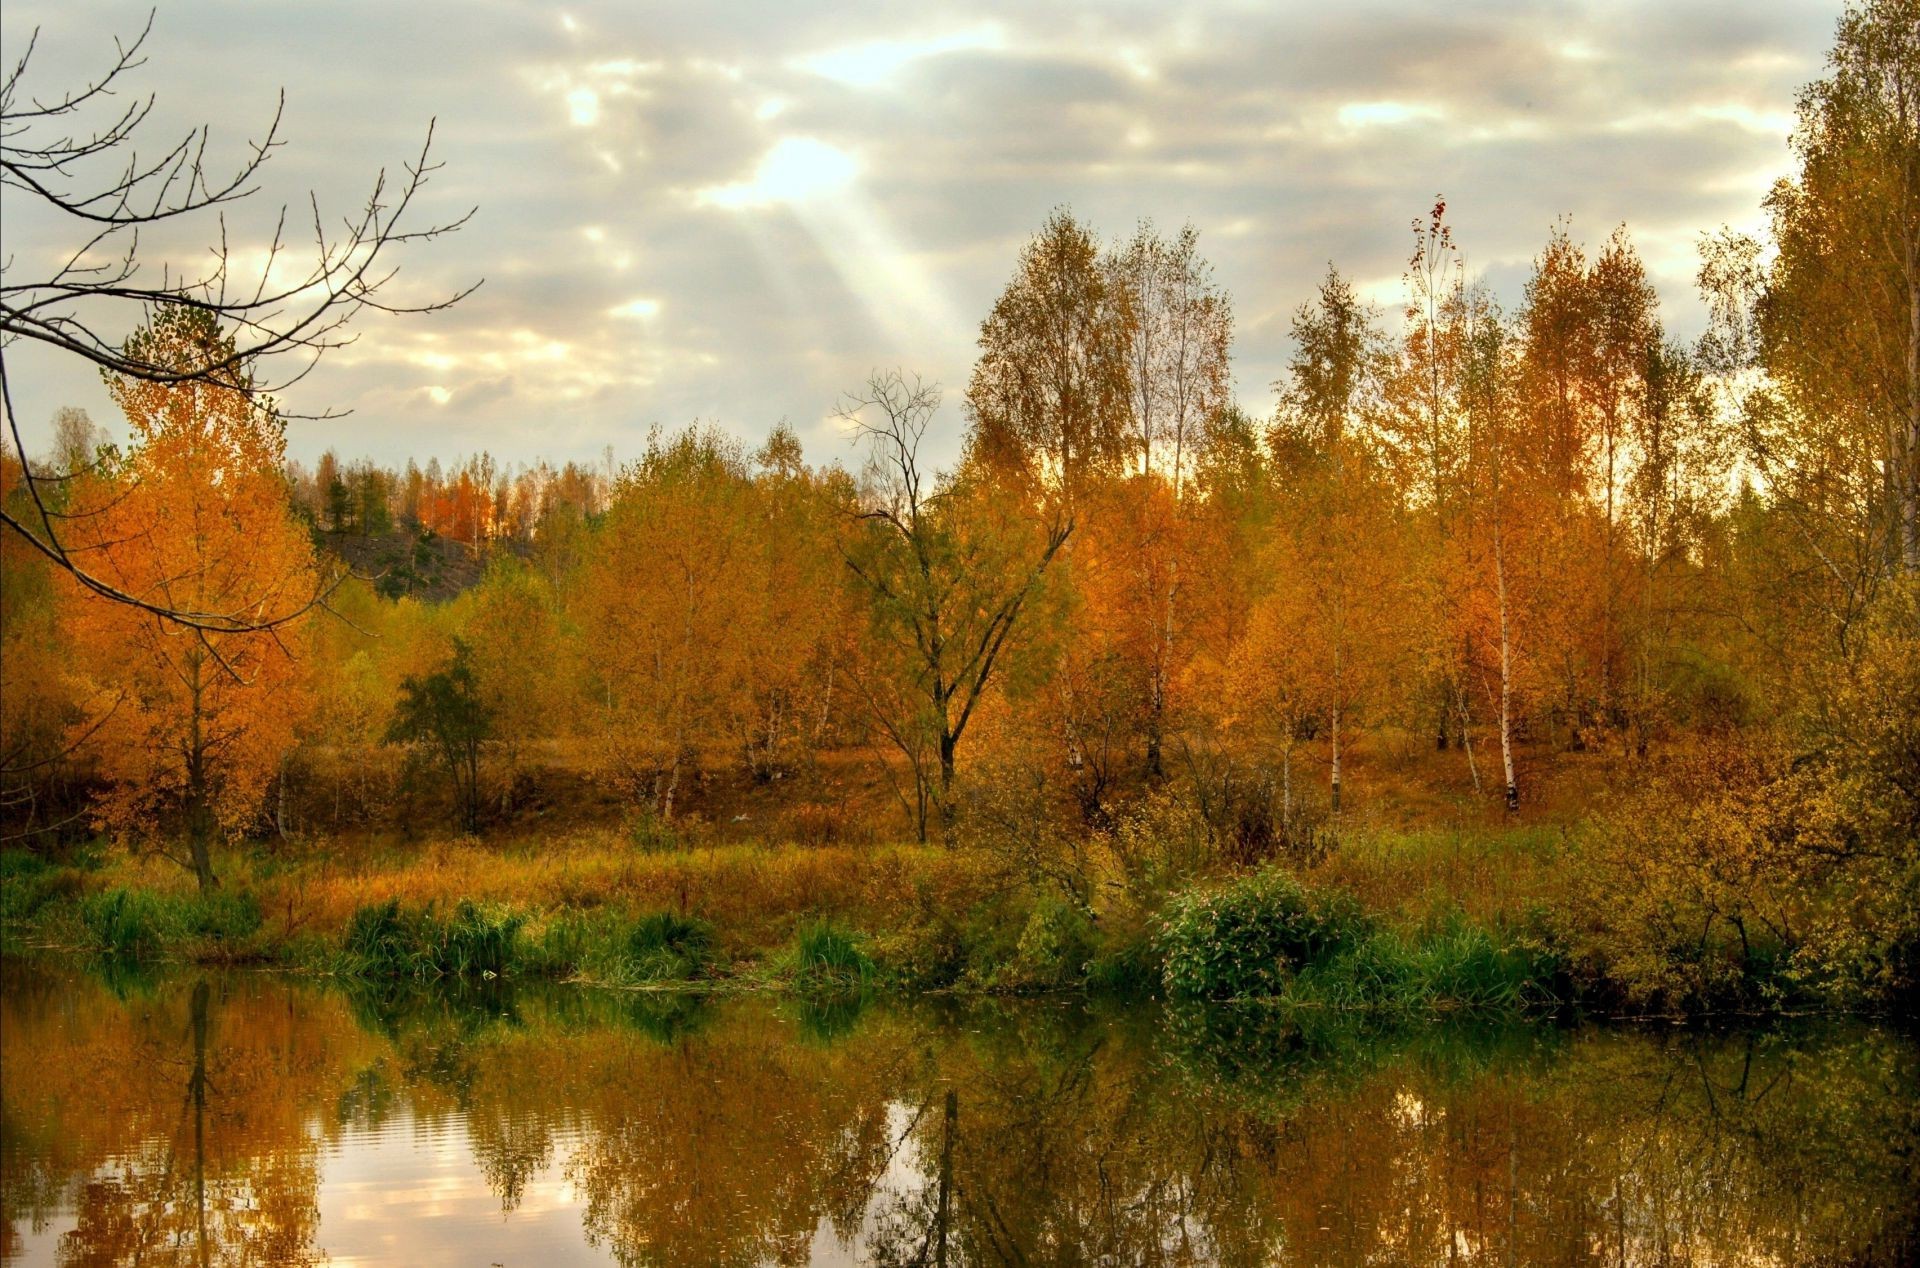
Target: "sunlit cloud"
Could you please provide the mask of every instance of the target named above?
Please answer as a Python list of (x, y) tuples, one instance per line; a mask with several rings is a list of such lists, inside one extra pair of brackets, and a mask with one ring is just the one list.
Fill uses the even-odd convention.
[(1431, 105), (1393, 101), (1353, 102), (1342, 105), (1337, 112), (1338, 122), (1345, 128), (1388, 127), (1441, 120), (1444, 113), (1440, 108)]
[(599, 95), (591, 88), (581, 86), (574, 88), (567, 93), (565, 98), (568, 108), (571, 122), (577, 127), (590, 127), (598, 121), (600, 110)]
[(838, 48), (796, 59), (795, 65), (802, 69), (852, 87), (870, 89), (890, 85), (904, 68), (922, 59), (959, 51), (997, 49), (1005, 46), (1004, 34), (996, 24), (926, 39), (879, 40)]
[(851, 184), (859, 172), (859, 162), (844, 150), (810, 137), (789, 137), (778, 142), (764, 155), (750, 180), (701, 190), (696, 197), (697, 203), (731, 209), (755, 208), (808, 201), (835, 193)]
[(608, 309), (607, 314), (612, 317), (645, 320), (654, 318), (659, 314), (661, 306), (659, 300), (648, 297), (639, 297)]

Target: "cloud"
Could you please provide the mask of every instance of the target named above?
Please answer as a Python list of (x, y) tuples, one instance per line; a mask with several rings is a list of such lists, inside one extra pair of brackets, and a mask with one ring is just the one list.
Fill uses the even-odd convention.
[[(1698, 329), (1690, 246), (1700, 229), (1756, 222), (1765, 188), (1789, 166), (1785, 141), (1796, 86), (1818, 74), (1835, 16), (1830, 0), (1741, 6), (1709, 0), (1555, 4), (1474, 0), (1426, 12), (1379, 0), (1339, 4), (883, 4), (648, 7), (605, 3), (459, 5), (439, 0), (406, 6), (177, 6), (161, 10), (138, 87), (158, 93), (154, 139), (207, 120), (217, 152), (237, 156), (288, 91), (284, 138), (259, 197), (228, 212), (233, 241), (258, 254), (282, 199), (301, 209), (310, 188), (334, 219), (358, 207), (379, 168), (397, 169), (437, 118), (437, 159), (422, 218), (480, 212), (462, 233), (406, 250), (396, 292), (418, 301), (487, 280), (453, 311), (422, 317), (367, 316), (358, 343), (328, 358), (288, 399), (297, 410), (351, 409), (340, 422), (291, 428), (291, 449), (307, 457), (330, 445), (387, 460), (488, 449), (511, 460), (633, 451), (649, 426), (713, 419), (756, 441), (778, 419), (817, 420), (874, 366), (902, 364), (948, 386), (939, 460), (953, 455), (975, 334), (1027, 236), (1062, 203), (1116, 237), (1145, 216), (1168, 228), (1190, 220), (1236, 305), (1238, 392), (1262, 413), (1286, 358), (1288, 317), (1331, 261), (1389, 299), (1409, 248), (1407, 224), (1444, 192), (1469, 259), (1515, 302), (1530, 259), (1560, 214), (1592, 243), (1624, 220), (1642, 246), (1676, 330)], [(40, 26), (34, 91), (76, 82), (148, 12), (139, 0), (16, 0), (0, 8), (6, 46)], [(65, 402), (112, 413), (86, 369), (16, 345), (8, 371), (31, 440)], [(79, 244), (6, 190), (7, 251), (23, 267)], [(210, 227), (178, 225), (141, 242), (155, 264), (204, 261)], [(845, 456), (824, 425), (805, 435), (816, 461)]]
[(808, 202), (835, 194), (850, 185), (860, 170), (857, 160), (843, 150), (811, 137), (786, 137), (774, 144), (762, 157), (750, 179), (702, 190), (694, 198), (698, 204), (734, 209), (753, 208)]

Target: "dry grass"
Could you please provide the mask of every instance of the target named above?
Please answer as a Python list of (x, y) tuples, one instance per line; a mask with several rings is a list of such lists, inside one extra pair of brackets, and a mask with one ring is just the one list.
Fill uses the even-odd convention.
[(1413, 925), (1456, 910), (1478, 923), (1512, 927), (1527, 921), (1532, 913), (1561, 906), (1566, 888), (1566, 829), (1550, 825), (1533, 827), (1428, 829), (1409, 832), (1352, 831), (1308, 873), (1313, 884), (1337, 887), (1355, 895), (1365, 907)]
[[(985, 862), (973, 856), (920, 846), (808, 847), (729, 844), (650, 853), (635, 850), (616, 833), (588, 831), (557, 838), (484, 844), (470, 839), (437, 838), (413, 845), (386, 838), (334, 842), (300, 861), (277, 865), (235, 856), (222, 862), (231, 883), (249, 889), (259, 901), (268, 930), (282, 938), (337, 932), (359, 908), (397, 899), (409, 907), (433, 905), (447, 910), (463, 899), (536, 913), (611, 908), (630, 913), (672, 911), (701, 917), (714, 923), (729, 950), (739, 952), (779, 945), (807, 918), (830, 917), (864, 929), (890, 928), (928, 912), (965, 910), (1004, 883)], [(99, 879), (103, 887), (125, 885), (170, 890), (189, 884), (170, 863), (127, 861), (111, 865)]]

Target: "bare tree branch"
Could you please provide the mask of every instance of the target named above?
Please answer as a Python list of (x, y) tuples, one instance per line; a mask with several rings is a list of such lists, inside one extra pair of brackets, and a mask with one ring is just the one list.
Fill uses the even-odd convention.
[[(346, 574), (326, 578), (317, 592), (271, 614), (190, 612), (122, 589), (90, 571), (65, 544), (40, 486), (65, 477), (38, 472), (22, 440), (5, 354), (17, 340), (30, 340), (90, 362), (107, 375), (162, 384), (241, 383), (255, 396), (272, 396), (301, 381), (325, 352), (354, 342), (350, 323), (364, 311), (407, 315), (444, 310), (472, 293), (479, 283), (421, 303), (399, 303), (386, 294), (398, 273), (397, 249), (459, 230), (475, 212), (417, 227), (416, 201), (440, 165), (432, 159), (433, 121), (419, 151), (395, 176), (381, 168), (363, 205), (329, 232), (317, 197), (308, 196), (313, 249), (309, 264), (289, 276), (279, 271), (289, 255), (287, 208), (280, 207), (257, 277), (237, 278), (224, 209), (257, 193), (262, 169), (282, 142), (283, 91), (264, 130), (230, 171), (210, 171), (210, 128), (202, 125), (143, 158), (139, 133), (155, 105), (151, 93), (108, 113), (96, 128), (82, 126), (82, 117), (120, 95), (130, 74), (145, 64), (144, 48), (153, 26), (152, 14), (132, 42), (115, 41), (115, 55), (100, 76), (45, 100), (28, 94), (25, 83), (39, 34), (36, 30), (0, 85), (0, 195), (27, 199), (73, 223), (78, 244), (48, 277), (23, 279), (12, 258), (0, 263), (0, 402), (32, 506), (26, 515), (0, 509), (0, 522), (95, 594), (206, 633), (272, 630), (322, 605)], [(124, 332), (168, 304), (206, 312), (234, 336), (231, 344), (185, 366), (157, 362), (124, 341)], [(157, 278), (142, 278), (141, 228), (197, 214), (213, 218), (211, 261), (197, 273), (163, 266)]]

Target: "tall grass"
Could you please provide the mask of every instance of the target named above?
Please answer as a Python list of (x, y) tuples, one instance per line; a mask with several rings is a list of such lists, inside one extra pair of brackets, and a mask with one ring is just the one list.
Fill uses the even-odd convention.
[(190, 895), (118, 888), (84, 897), (79, 904), (80, 923), (90, 948), (97, 954), (120, 959), (152, 959), (188, 943), (201, 959), (231, 958), (243, 951), (245, 942), (262, 927), (259, 905), (250, 895), (222, 891)]
[(797, 988), (815, 991), (840, 991), (860, 989), (872, 984), (876, 967), (864, 948), (864, 938), (829, 920), (812, 919), (803, 923), (797, 930), (787, 958), (791, 979)]
[(342, 942), (342, 968), (353, 974), (378, 977), (488, 977), (506, 975), (515, 966), (518, 935), (526, 919), (515, 913), (462, 901), (449, 918), (441, 918), (431, 907), (408, 913), (396, 899), (358, 909), (349, 920)]

